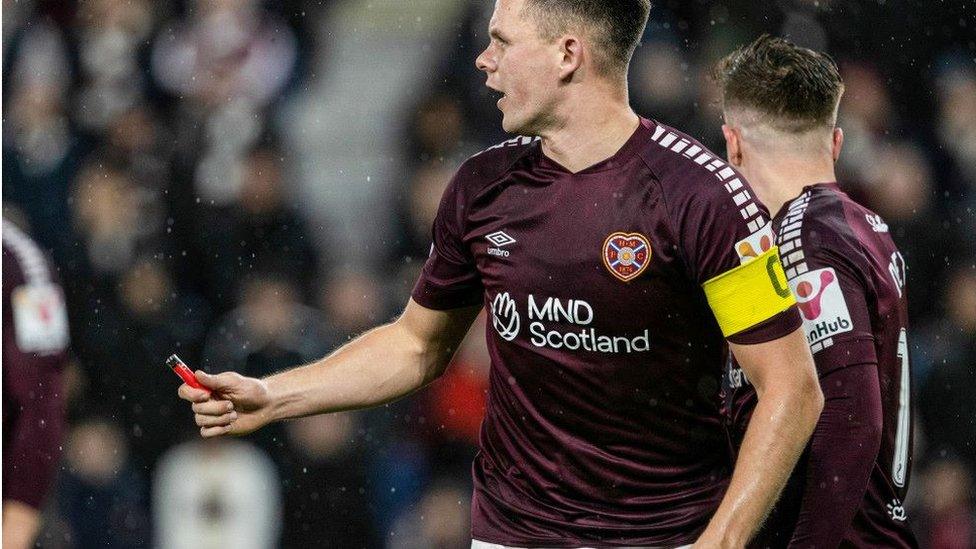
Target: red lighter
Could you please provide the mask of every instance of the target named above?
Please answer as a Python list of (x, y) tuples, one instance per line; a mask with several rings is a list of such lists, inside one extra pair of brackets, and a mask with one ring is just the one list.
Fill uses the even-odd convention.
[(194, 388), (200, 389), (210, 393), (210, 390), (199, 383), (194, 374), (189, 368), (177, 355), (173, 354), (166, 360), (166, 364), (188, 385)]

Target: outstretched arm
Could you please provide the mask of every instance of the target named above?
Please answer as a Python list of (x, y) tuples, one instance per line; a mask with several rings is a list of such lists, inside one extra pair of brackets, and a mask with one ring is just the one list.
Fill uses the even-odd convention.
[(823, 399), (812, 358), (802, 331), (797, 330), (783, 337), (769, 342), (751, 345), (730, 344), (733, 353), (757, 391), (758, 402), (747, 429), (728, 490), (719, 508), (694, 547), (742, 548), (755, 533), (773, 506), (813, 431), (823, 406)]
[(202, 384), (214, 391), (211, 395), (183, 384), (179, 390), (180, 397), (192, 402), (196, 420), (204, 437), (249, 433), (273, 421), (322, 413), (371, 407), (395, 400), (426, 385), (441, 375), (479, 311), (480, 306), (440, 311), (422, 307), (411, 299), (402, 315), (395, 321), (367, 332), (321, 360), (261, 379), (249, 378), (232, 372), (210, 375), (200, 371), (195, 373)]

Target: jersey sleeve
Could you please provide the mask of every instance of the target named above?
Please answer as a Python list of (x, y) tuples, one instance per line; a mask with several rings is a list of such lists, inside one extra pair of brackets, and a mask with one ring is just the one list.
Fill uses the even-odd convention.
[(483, 287), (475, 261), (464, 242), (464, 218), (466, 210), (462, 189), (465, 179), (463, 175), (466, 171), (462, 168), (454, 177), (442, 197), (433, 225), (431, 251), (412, 293), (412, 298), (419, 304), (430, 309), (443, 310), (471, 306), (481, 303), (483, 296)]
[[(834, 224), (835, 219), (826, 213), (808, 212), (802, 224), (802, 237), (796, 241), (781, 239), (783, 248), (787, 250), (783, 255), (785, 271), (797, 300), (804, 331), (820, 375), (851, 365), (878, 362), (871, 322), (872, 289), (869, 276), (860, 263), (865, 260), (852, 235), (845, 235), (841, 227)], [(784, 236), (789, 236), (790, 230), (782, 230)]]
[(783, 272), (768, 213), (765, 208), (754, 196), (745, 179), (732, 168), (717, 161), (703, 167), (693, 163), (683, 169), (679, 176), (687, 187), (696, 190), (677, 204), (677, 210), (672, 214), (677, 221), (680, 246), (692, 279), (702, 287), (711, 309), (724, 335), (732, 343), (751, 344), (774, 340), (795, 330), (800, 324), (793, 297)]
[(802, 500), (790, 547), (838, 547), (864, 498), (881, 443), (882, 433), (882, 407), (880, 383), (876, 364), (860, 364), (849, 368), (836, 370), (823, 376), (821, 382), (825, 400), (823, 411), (811, 439), (805, 469), (797, 472), (806, 480)]

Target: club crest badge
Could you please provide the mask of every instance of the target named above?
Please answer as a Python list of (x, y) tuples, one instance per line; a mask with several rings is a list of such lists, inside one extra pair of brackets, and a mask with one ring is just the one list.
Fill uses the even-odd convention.
[(603, 245), (603, 262), (606, 267), (614, 276), (622, 281), (627, 282), (637, 277), (645, 270), (651, 259), (651, 248), (648, 239), (640, 233), (631, 233), (615, 232), (608, 236)]

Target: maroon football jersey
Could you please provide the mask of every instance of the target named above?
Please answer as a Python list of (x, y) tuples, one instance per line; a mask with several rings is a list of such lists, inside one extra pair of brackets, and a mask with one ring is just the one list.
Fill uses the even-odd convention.
[[(810, 186), (776, 215), (773, 221), (785, 271), (796, 297), (803, 321), (803, 328), (815, 360), (827, 404), (801, 465), (797, 468), (782, 501), (757, 545), (804, 547), (913, 547), (918, 546), (906, 522), (903, 504), (908, 485), (912, 443), (911, 384), (907, 340), (907, 300), (905, 290), (905, 264), (882, 218), (850, 199), (834, 182)], [(740, 442), (755, 404), (755, 392), (731, 358), (722, 385), (735, 446)], [(880, 447), (869, 442), (877, 439), (877, 425), (881, 426)]]
[(36, 508), (40, 507), (55, 475), (60, 456), (64, 418), (61, 372), (68, 358), (68, 341), (67, 318), (63, 294), (52, 272), (47, 258), (28, 237), (15, 226), (4, 219), (2, 239), (3, 303), (2, 319), (3, 335), (2, 367), (3, 387), (2, 405), (3, 471), (3, 499), (17, 500)]
[[(712, 516), (728, 484), (729, 458), (717, 400), (727, 332), (732, 342), (757, 343), (779, 338), (800, 327), (792, 296), (767, 311), (728, 330), (704, 289), (719, 276), (742, 271), (762, 247), (769, 218), (740, 175), (700, 144), (674, 129), (643, 118), (634, 134), (614, 156), (573, 174), (543, 154), (539, 140), (514, 138), (466, 160), (445, 193), (434, 223), (432, 251), (412, 295), (416, 303), (435, 310), (482, 304), (492, 313), (485, 332), (491, 359), (488, 400), (473, 472), (472, 534), (475, 539), (507, 545), (557, 547), (623, 545), (677, 546), (693, 542)], [(773, 254), (761, 272), (780, 267)], [(762, 285), (773, 288), (772, 275), (762, 275)]]

